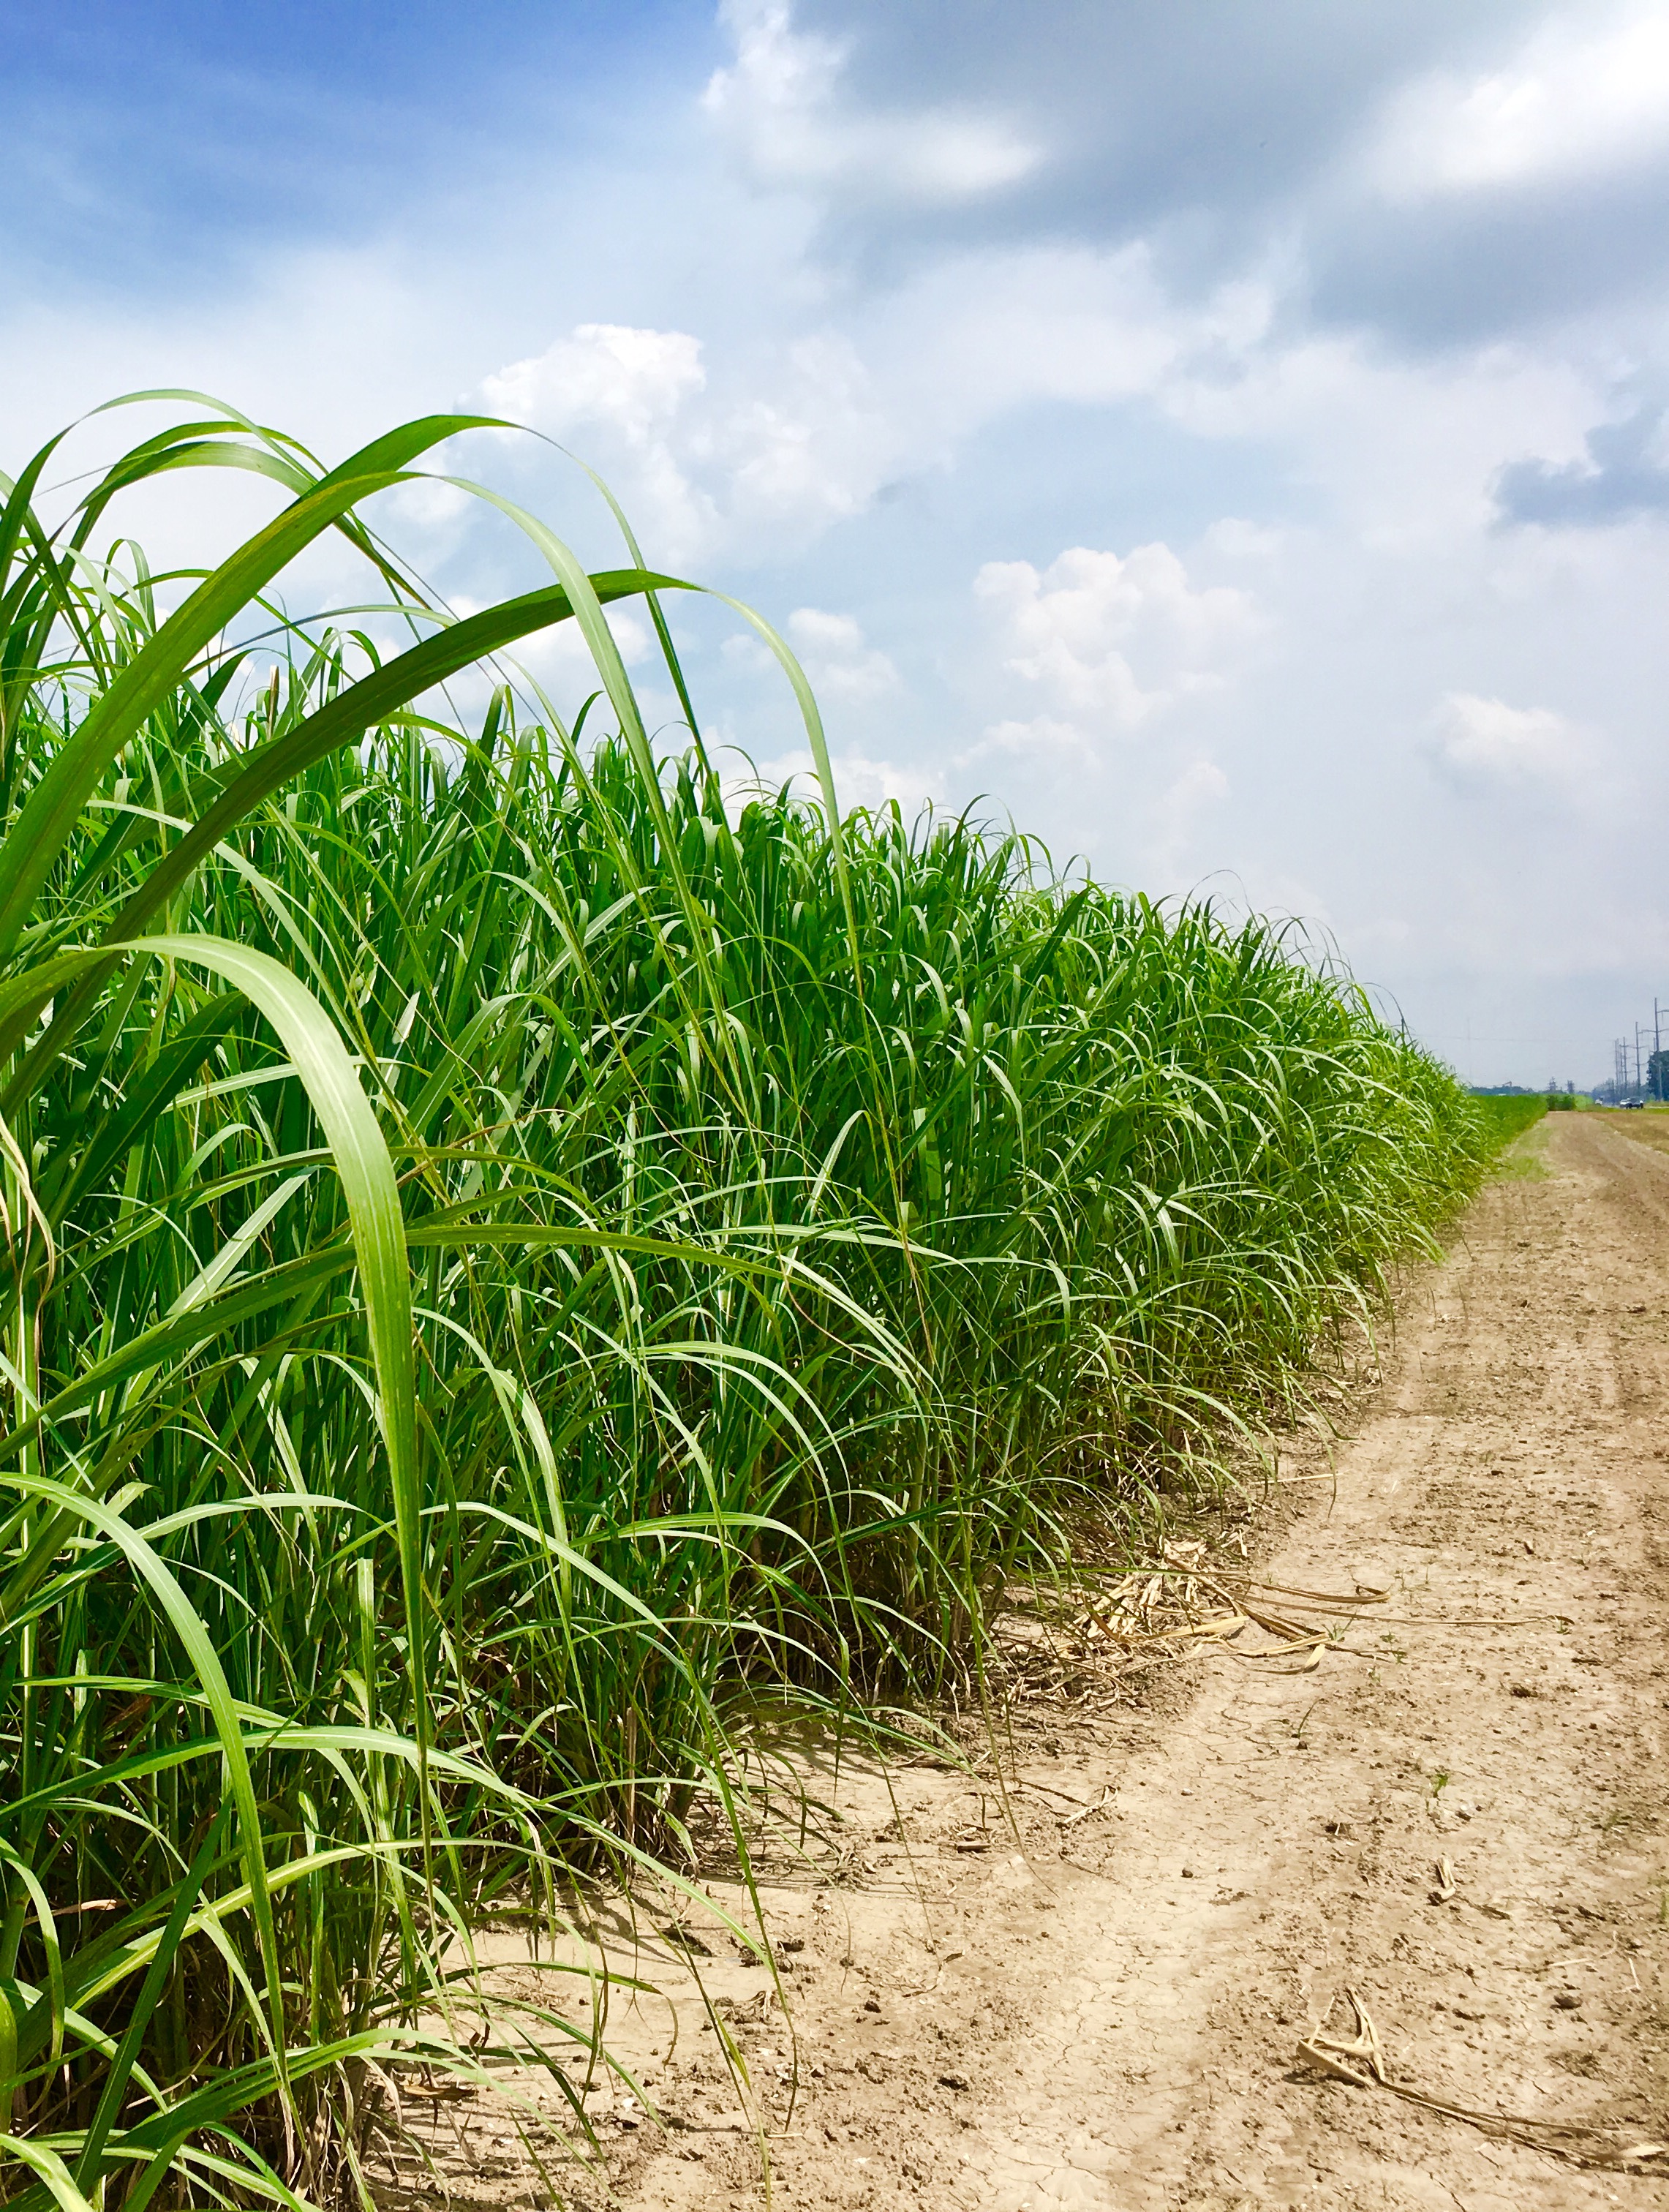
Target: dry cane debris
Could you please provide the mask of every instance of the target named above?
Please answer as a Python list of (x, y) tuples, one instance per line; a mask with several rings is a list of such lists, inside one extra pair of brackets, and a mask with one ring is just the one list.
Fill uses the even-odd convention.
[[(1259, 1579), (1244, 1571), (1215, 1565), (1200, 1539), (1167, 1541), (1157, 1560), (1127, 1574), (1089, 1603), (1080, 1626), (1085, 1642), (1108, 1641), (1130, 1652), (1217, 1640), (1244, 1659), (1297, 1659), (1302, 1672), (1315, 1668), (1329, 1649), (1343, 1649), (1342, 1635), (1366, 1608), (1384, 1603), (1390, 1592), (1381, 1585), (1358, 1582), (1350, 1593), (1296, 1588)], [(1237, 1641), (1254, 1628), (1270, 1640), (1259, 1649), (1244, 1649)], [(1295, 1617), (1295, 1613), (1324, 1616), (1321, 1621)]]
[(1300, 2057), (1334, 2078), (1357, 2088), (1381, 2088), (1409, 2103), (1585, 2167), (1628, 2171), (1658, 2170), (1657, 2161), (1669, 2161), (1669, 2141), (1624, 2142), (1620, 2130), (1496, 2112), (1458, 2105), (1430, 2095), (1389, 2076), (1375, 2023), (1355, 1989), (1344, 1992), (1354, 2015), (1356, 2033), (1348, 2041), (1330, 2038), (1319, 2029), (1298, 2045)]

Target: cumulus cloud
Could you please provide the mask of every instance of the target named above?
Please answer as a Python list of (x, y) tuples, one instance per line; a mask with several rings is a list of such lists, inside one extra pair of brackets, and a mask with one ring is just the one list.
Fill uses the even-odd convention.
[(870, 374), (856, 347), (846, 338), (823, 331), (798, 338), (785, 349), (779, 372), (750, 398), (738, 397), (710, 432), (706, 453), (731, 486), (731, 511), (738, 523), (816, 529), (849, 517), (867, 506), (893, 460), (895, 434), (871, 387)]
[(651, 558), (682, 562), (712, 556), (740, 534), (762, 530), (804, 535), (858, 512), (874, 494), (886, 467), (884, 428), (869, 399), (865, 368), (850, 343), (833, 335), (811, 334), (790, 342), (768, 360), (731, 364), (721, 381), (710, 376), (702, 339), (685, 331), (587, 323), (553, 343), (543, 354), (510, 364), (484, 380), (479, 390), (485, 408), (543, 432), (598, 469), (621, 500)]
[(651, 558), (683, 565), (714, 559), (738, 546), (770, 552), (807, 544), (832, 526), (862, 515), (889, 486), (955, 470), (971, 441), (1020, 410), (1046, 406), (1094, 408), (1170, 396), (1192, 380), (1205, 388), (1242, 380), (1271, 331), (1277, 296), (1262, 276), (1239, 276), (1183, 305), (1168, 295), (1147, 243), (1102, 251), (1036, 240), (975, 247), (944, 257), (824, 315), (819, 301), (810, 325), (763, 345), (684, 330), (587, 322), (482, 380), (475, 395), (483, 409), (540, 431), (598, 469), (623, 504)]
[(1028, 562), (989, 562), (978, 571), (973, 588), (988, 640), (1004, 671), (1037, 700), (1037, 712), (994, 724), (986, 733), (986, 745), (1004, 752), (1092, 753), (1108, 735), (1131, 732), (1183, 699), (1222, 686), (1225, 665), (1256, 633), (1259, 619), (1251, 595), (1226, 585), (1194, 589), (1180, 559), (1162, 542), (1139, 546), (1126, 556), (1083, 547), (1068, 549), (1042, 572)]
[(1590, 765), (1590, 747), (1584, 732), (1562, 714), (1547, 708), (1517, 708), (1498, 698), (1453, 691), (1442, 699), (1435, 718), (1434, 753), (1439, 767), (1454, 781), (1464, 786), (1520, 789), (1568, 784)]
[(591, 422), (607, 424), (634, 447), (646, 447), (661, 435), (689, 396), (702, 389), (706, 382), (700, 341), (686, 333), (584, 323), (537, 357), (513, 363), (486, 380), (483, 389), (490, 406), (518, 420), (541, 425)]
[[(993, 802), (1008, 805), (1063, 858), (1075, 853), (1162, 893), (1182, 890), (1229, 857), (1231, 786), (1226, 769), (1201, 750), (1266, 623), (1252, 595), (1230, 585), (1199, 582), (1169, 545), (1155, 541), (1123, 554), (1082, 546), (1067, 549), (1044, 569), (1025, 561), (986, 563), (974, 578), (974, 604), (984, 635), (983, 687), (1011, 710), (985, 724), (977, 742), (955, 763), (964, 777), (990, 777)], [(1246, 550), (1233, 529), (1227, 543), (1266, 561), (1262, 546)]]
[(859, 624), (853, 616), (804, 607), (789, 616), (786, 633), (818, 696), (866, 703), (899, 688), (899, 673), (889, 656), (868, 644)]
[(700, 340), (685, 332), (583, 323), (539, 355), (511, 363), (485, 379), (480, 390), (486, 410), (528, 425), (561, 443), (581, 442), (585, 457), (619, 478), (615, 487), (633, 514), (673, 559), (695, 549), (713, 533), (713, 503), (693, 482), (683, 461), (680, 436), (689, 403), (707, 386)]
[(735, 62), (714, 73), (705, 92), (703, 105), (761, 182), (932, 206), (980, 199), (1028, 176), (1042, 161), (1042, 149), (986, 105), (865, 107), (843, 97), (848, 41), (795, 28), (787, 0), (725, 0), (719, 14), (735, 40)]
[(1015, 410), (1042, 404), (1103, 406), (1159, 393), (1180, 379), (1245, 356), (1267, 332), (1273, 304), (1266, 284), (1237, 281), (1183, 308), (1168, 300), (1144, 246), (1102, 253), (1041, 244), (968, 252), (918, 271), (847, 313), (843, 327), (814, 326), (766, 348), (716, 344), (689, 331), (586, 323), (483, 379), (476, 394), (483, 409), (543, 432), (598, 469), (622, 502), (651, 558), (683, 563), (712, 559), (745, 542), (753, 549), (801, 544), (867, 510), (890, 482), (954, 468), (968, 441)]

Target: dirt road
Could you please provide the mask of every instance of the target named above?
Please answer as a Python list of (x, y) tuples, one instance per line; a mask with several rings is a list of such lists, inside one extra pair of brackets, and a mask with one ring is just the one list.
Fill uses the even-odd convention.
[[(1448, 1262), (1410, 1287), (1388, 1370), (1334, 1457), (1337, 1479), (1289, 1492), (1262, 1571), (1276, 1583), (1390, 1591), (1315, 1672), (1272, 1673), (1222, 1654), (1166, 1671), (1142, 1704), (1034, 1704), (1014, 1742), (1019, 1785), (1004, 1790), (932, 1762), (830, 1776), (828, 1847), (764, 1856), (760, 1874), (791, 2011), (785, 2018), (766, 1973), (708, 1932), (693, 1957), (652, 1940), (637, 1962), (664, 1995), (611, 2007), (609, 2029), (670, 2124), (663, 2136), (617, 2085), (590, 2074), (586, 2091), (622, 2202), (636, 2212), (731, 2212), (760, 2205), (762, 2141), (778, 2212), (901, 2207), (920, 2212), (1230, 2212), (1271, 2206), (1323, 2212), (1552, 2212), (1593, 2204), (1669, 2205), (1666, 2172), (1587, 2171), (1301, 2063), (1296, 2046), (1320, 2022), (1348, 2035), (1343, 1992), (1353, 1986), (1375, 2021), (1391, 2074), (1447, 2103), (1619, 2128), (1625, 2142), (1669, 2135), (1669, 1838), (1663, 1824), (1669, 1708), (1669, 1160), (1587, 1115), (1557, 1115), (1525, 1139), (1531, 1172), (1496, 1182), (1472, 1212)], [(550, 2203), (489, 2098), (449, 2135), (443, 2185), (455, 2204)], [(745, 2094), (725, 2066), (690, 1964), (746, 2062)]]
[[(1547, 1172), (1491, 1186), (1447, 1264), (1411, 1290), (1387, 1379), (1337, 1459), (1338, 1489), (1311, 1488), (1266, 1571), (1294, 1585), (1389, 1583), (1393, 1620), (1364, 1624), (1318, 1672), (1283, 1675), (1215, 1659), (1178, 1711), (1140, 1711), (1089, 1735), (1065, 1718), (1021, 1743), (1020, 1838), (970, 1851), (980, 1808), (966, 1778), (923, 1766), (847, 1798), (848, 1876), (834, 1888), (783, 1873), (768, 1893), (791, 1984), (799, 2089), (786, 2118), (794, 2048), (757, 1969), (711, 1963), (773, 2126), (773, 2200), (798, 2212), (854, 2206), (1221, 2212), (1237, 2207), (1454, 2208), (1486, 2212), (1669, 2201), (1662, 2174), (1589, 2172), (1298, 2064), (1296, 2044), (1353, 1984), (1375, 2020), (1392, 2071), (1440, 2099), (1526, 2115), (1637, 2125), (1642, 2138), (1669, 2128), (1669, 1845), (1662, 1824), (1669, 1692), (1669, 1159), (1577, 1115), (1550, 1117), (1528, 1142)], [(720, 2066), (688, 2016), (671, 2058), (646, 2014), (644, 2063), (664, 2063), (655, 2094), (682, 2124), (626, 2183), (636, 2212), (758, 2203), (757, 2153)], [(1431, 1902), (1438, 1859), (1450, 1861), (1456, 1896)]]

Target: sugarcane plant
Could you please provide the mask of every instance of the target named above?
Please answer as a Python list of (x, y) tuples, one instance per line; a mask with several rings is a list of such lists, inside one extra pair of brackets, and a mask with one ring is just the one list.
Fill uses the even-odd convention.
[[(179, 2171), (277, 2195), (330, 2185), (355, 2140), (339, 2105), (374, 2055), (412, 2045), (411, 2021), (447, 1989), (440, 1954), (471, 1881), (451, 1805), (497, 1826), (537, 1866), (543, 1845), (531, 1799), (436, 1722), (448, 1624), (424, 1519), (434, 1492), (425, 1455), (392, 1086), (344, 1019), (343, 977), (306, 979), (214, 907), (227, 876), (252, 903), (284, 896), (240, 863), (252, 820), (461, 668), (552, 622), (578, 622), (630, 738), (643, 738), (602, 605), (669, 585), (636, 565), (595, 579), (531, 520), (553, 585), (464, 622), (450, 621), (377, 543), (355, 511), (470, 421), (440, 416), (407, 425), (326, 471), (294, 441), (206, 403), (198, 415), (131, 447), (49, 527), (36, 501), (55, 439), (8, 486), (0, 526), (0, 1139), (7, 1249), (0, 1657), (8, 1789), (0, 1832), (0, 2061), (6, 2154), (37, 2178), (29, 2195), (143, 2203)], [(282, 571), (328, 530), (362, 553), (415, 642), (349, 680), (341, 649), (312, 641), (282, 713), (280, 681), (236, 729), (224, 711)], [(153, 579), (134, 549), (92, 550), (118, 495), (183, 467), (252, 470), (285, 497), (276, 517), (208, 574)], [(488, 1364), (519, 1447), (549, 1460), (536, 1407)], [(590, 1567), (562, 1554), (560, 1500), (525, 1539), (565, 1585)], [(316, 1434), (291, 1409), (329, 1369)], [(435, 1263), (449, 1248), (444, 1220), (428, 1224)], [(430, 1172), (409, 1143), (404, 1172)]]
[[(1332, 965), (1280, 930), (1058, 878), (1039, 848), (972, 820), (840, 810), (816, 701), (770, 625), (725, 602), (775, 653), (816, 775), (806, 793), (723, 773), (703, 743), (663, 602), (694, 586), (647, 567), (622, 517), (625, 566), (592, 574), (539, 520), (470, 483), (495, 526), (518, 529), (549, 571), (545, 586), (459, 618), (383, 542), (363, 510), (489, 425), (453, 416), (410, 423), (328, 470), (292, 440), (194, 395), (146, 394), (185, 415), (67, 490), (42, 490), (57, 439), (5, 486), (0, 547), (0, 2195), (33, 2206), (361, 2197), (401, 2068), (483, 2068), (511, 2044), (470, 1956), (470, 1930), (504, 1905), (560, 1923), (590, 1883), (681, 1882), (715, 1826), (747, 1860), (737, 1744), (784, 1700), (839, 1709), (977, 1689), (986, 1626), (1016, 1576), (1065, 1572), (1082, 1530), (1136, 1544), (1178, 1490), (1226, 1479), (1233, 1455), (1301, 1412), (1317, 1364), (1478, 1181), (1486, 1146), (1459, 1088)], [(251, 471), (272, 489), (275, 518), (212, 569), (154, 575), (117, 520), (124, 494), (202, 467)], [(367, 566), (373, 614), (301, 619), (280, 596), (286, 570), (329, 532)], [(653, 750), (606, 610), (642, 603), (683, 726), (674, 752)], [(520, 640), (574, 622), (596, 666), (595, 695), (571, 727), (513, 659)], [(561, 1995), (573, 1956), (547, 1950), (548, 2002), (519, 2001), (518, 2050), (598, 2033)], [(482, 666), (488, 704), (466, 725), (443, 687)]]

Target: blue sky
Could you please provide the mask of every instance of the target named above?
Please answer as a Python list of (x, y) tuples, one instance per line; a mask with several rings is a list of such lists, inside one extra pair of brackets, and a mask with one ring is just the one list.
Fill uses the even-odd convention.
[[(210, 388), (335, 456), (393, 419), (461, 404), (528, 422), (599, 467), (624, 498), (652, 559), (745, 596), (789, 631), (821, 688), (848, 797), (983, 805), (1111, 878), (1170, 896), (1193, 890), (1306, 919), (1472, 1080), (1593, 1079), (1609, 1070), (1609, 1040), (1669, 989), (1663, 614), (1669, 575), (1669, 8), (1629, 0), (1566, 7), (1441, 0), (815, 0), (323, 7), (104, 0), (57, 12), (0, 2), (0, 111), (13, 185), (0, 225), (0, 466), (111, 393), (165, 382)], [(711, 609), (680, 615), (708, 726), (775, 772), (797, 764), (790, 704), (733, 623)], [(514, 532), (442, 486), (391, 502), (385, 526), (455, 599), (479, 600), (531, 573)], [(606, 520), (581, 476), (538, 441), (489, 433), (457, 441), (446, 463), (534, 506), (599, 561), (613, 559)], [(161, 559), (232, 539), (262, 515), (259, 488), (203, 480), (130, 518)], [(583, 680), (563, 645), (534, 663), (559, 691)], [(315, 570), (296, 587), (350, 593), (351, 577)]]
[(32, 188), (12, 198), (3, 241), (7, 258), (76, 287), (185, 290), (225, 280), (264, 246), (373, 238), (404, 204), (429, 204), (500, 161), (507, 143), (558, 131), (567, 145), (619, 144), (622, 91), (634, 83), (654, 99), (667, 72), (686, 79), (715, 65), (721, 46), (710, 10), (671, 1), (624, 9), (591, 0), (555, 9), (537, 0), (495, 0), (468, 15), (437, 2), (326, 7), (272, 0), (253, 8), (228, 0), (91, 0), (60, 11), (5, 3), (0, 15), (7, 133)]

